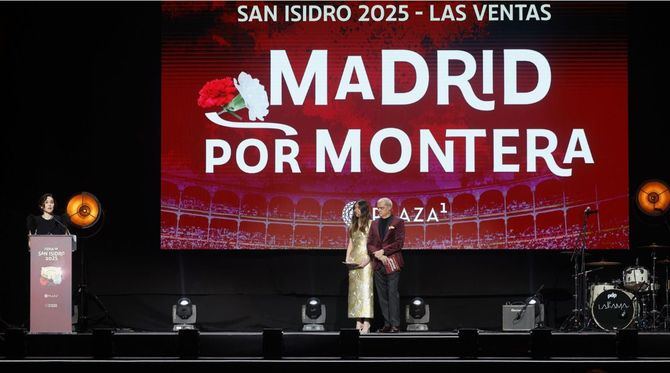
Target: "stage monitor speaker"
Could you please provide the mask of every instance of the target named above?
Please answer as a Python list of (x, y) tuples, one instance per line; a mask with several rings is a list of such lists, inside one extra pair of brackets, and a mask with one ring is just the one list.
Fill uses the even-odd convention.
[(529, 331), (544, 323), (544, 304), (530, 305), (513, 305), (507, 304), (502, 306), (502, 317), (503, 331)]

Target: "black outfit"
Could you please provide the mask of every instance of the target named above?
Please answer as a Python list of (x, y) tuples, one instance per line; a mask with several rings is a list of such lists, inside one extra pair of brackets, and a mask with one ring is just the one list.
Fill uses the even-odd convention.
[(380, 237), (381, 237), (383, 241), (384, 236), (385, 237), (389, 224), (389, 223), (391, 220), (391, 216), (386, 217), (388, 218), (380, 218), (379, 221), (379, 227)]
[(384, 267), (374, 272), (374, 280), (377, 296), (384, 320), (384, 326), (387, 327), (391, 326), (397, 328), (400, 326), (400, 299), (398, 287), (399, 287), (400, 272), (395, 272), (391, 274), (386, 274)]
[[(399, 313), (400, 303), (398, 288), (400, 273), (396, 272), (389, 275), (385, 273), (384, 267), (374, 273), (376, 291), (386, 327), (391, 326), (399, 327), (400, 323)], [(382, 239), (386, 236), (389, 224), (391, 220), (391, 216), (379, 219), (379, 232)]]
[(52, 219), (47, 220), (40, 215), (30, 215), (27, 219), (27, 229), (30, 234), (46, 235), (51, 234), (55, 235), (66, 234), (66, 227), (69, 226), (69, 220), (67, 215), (60, 216), (54, 215)]

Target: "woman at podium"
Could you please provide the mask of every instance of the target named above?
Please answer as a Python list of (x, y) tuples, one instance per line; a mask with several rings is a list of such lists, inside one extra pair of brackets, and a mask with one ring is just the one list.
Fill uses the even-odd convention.
[(41, 215), (29, 215), (27, 219), (27, 227), (29, 235), (37, 234), (38, 235), (50, 235), (69, 234), (68, 226), (69, 222), (67, 215), (58, 216), (54, 214), (55, 202), (53, 195), (48, 192), (40, 197), (38, 205), (42, 213)]

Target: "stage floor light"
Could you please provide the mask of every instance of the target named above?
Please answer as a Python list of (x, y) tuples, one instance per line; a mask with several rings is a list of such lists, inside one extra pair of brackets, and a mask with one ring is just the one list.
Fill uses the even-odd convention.
[(196, 329), (194, 324), (196, 323), (197, 310), (196, 305), (192, 303), (190, 299), (186, 297), (182, 297), (178, 300), (177, 304), (173, 305), (172, 311), (173, 319), (173, 331), (178, 331), (186, 329)]
[(324, 331), (325, 329), (324, 325), (326, 318), (326, 307), (321, 302), (318, 298), (313, 297), (308, 299), (307, 304), (302, 305), (301, 313), (303, 325), (302, 331)]
[(405, 308), (405, 317), (407, 325), (407, 331), (428, 331), (428, 325), (430, 318), (430, 309), (429, 305), (425, 303), (423, 299), (419, 297), (415, 297)]

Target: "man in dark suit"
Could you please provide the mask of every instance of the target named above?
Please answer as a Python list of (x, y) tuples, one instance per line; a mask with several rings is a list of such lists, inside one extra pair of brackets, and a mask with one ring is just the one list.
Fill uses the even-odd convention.
[[(400, 270), (404, 264), (401, 250), (403, 246), (405, 234), (404, 221), (392, 215), (392, 201), (388, 198), (382, 198), (377, 201), (377, 207), (380, 217), (372, 223), (368, 238), (367, 249), (373, 261), (374, 278), (376, 294), (384, 319), (384, 326), (378, 332), (398, 332), (400, 325), (400, 302), (398, 289)], [(398, 269), (387, 274), (387, 266), (392, 269)]]

